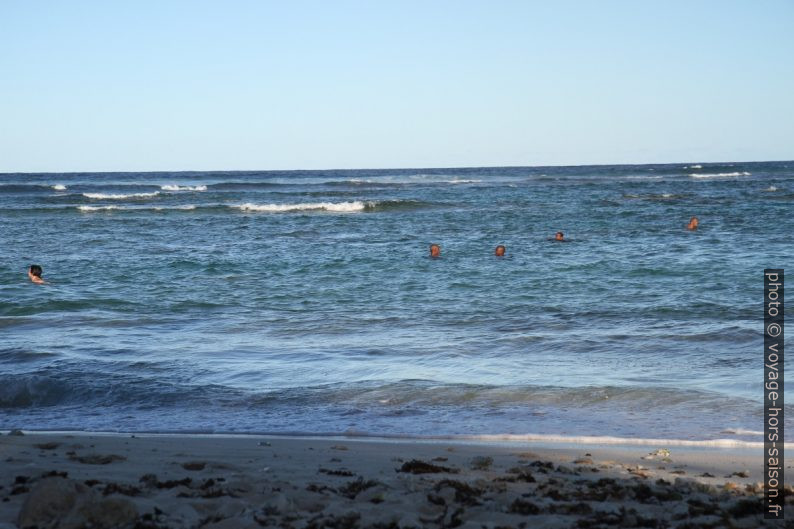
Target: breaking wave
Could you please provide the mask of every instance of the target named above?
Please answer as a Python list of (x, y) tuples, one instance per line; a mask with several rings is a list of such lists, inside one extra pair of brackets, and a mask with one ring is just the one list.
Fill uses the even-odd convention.
[(731, 172), (729, 173), (693, 173), (689, 174), (690, 177), (697, 178), (705, 178), (728, 177), (745, 176), (749, 176), (753, 173), (747, 172)]
[(159, 192), (155, 191), (156, 192), (141, 193), (119, 194), (93, 193), (83, 193), (83, 196), (90, 199), (105, 200), (121, 200), (130, 199), (149, 198), (154, 197), (160, 194)]
[(169, 185), (163, 185), (160, 190), (167, 191), (207, 191), (207, 186), (205, 185), (189, 186)]
[(279, 212), (302, 211), (313, 211), (350, 212), (363, 211), (370, 205), (374, 205), (374, 203), (358, 201), (336, 203), (326, 202), (287, 204), (262, 204), (246, 203), (241, 205), (229, 206), (245, 212)]

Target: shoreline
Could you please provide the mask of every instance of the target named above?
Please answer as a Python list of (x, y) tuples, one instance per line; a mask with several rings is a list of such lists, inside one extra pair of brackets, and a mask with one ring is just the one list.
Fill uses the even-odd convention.
[[(642, 447), (662, 445), (694, 449), (700, 448), (710, 449), (756, 450), (763, 449), (764, 445), (763, 441), (747, 441), (724, 438), (695, 440), (687, 439), (640, 438), (612, 436), (572, 436), (549, 434), (455, 434), (433, 435), (393, 434), (354, 432), (253, 432), (126, 431), (54, 430), (0, 429), (0, 436), (16, 431), (29, 435), (110, 436), (156, 437), (235, 438), (259, 438), (369, 441), (386, 443), (392, 442), (482, 444), (486, 445), (504, 443), (520, 445), (531, 444), (535, 446), (557, 447), (566, 446), (574, 447), (583, 445), (590, 446)], [(783, 448), (794, 449), (794, 442), (785, 442)]]
[[(25, 432), (21, 435), (0, 435), (0, 528), (21, 526), (33, 520), (41, 526), (57, 521), (56, 527), (77, 527), (90, 521), (96, 527), (296, 527), (606, 527), (620, 523), (627, 527), (649, 527), (693, 524), (697, 526), (778, 527), (763, 518), (762, 453), (751, 447), (590, 444), (458, 439), (407, 439), (341, 436), (323, 437), (242, 434), (106, 433), (84, 432)], [(794, 491), (787, 485), (787, 503), (794, 499)], [(70, 499), (56, 508), (52, 499)]]

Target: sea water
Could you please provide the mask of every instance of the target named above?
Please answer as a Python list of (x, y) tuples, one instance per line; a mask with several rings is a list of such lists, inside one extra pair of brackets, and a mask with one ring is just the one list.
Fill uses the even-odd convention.
[[(382, 435), (604, 435), (638, 438), (761, 441), (763, 359), (763, 268), (794, 266), (794, 162), (440, 169), (135, 173), (0, 174), (0, 428), (183, 432), (338, 433)], [(42, 264), (47, 285), (33, 285), (25, 275), (30, 263)], [(441, 259), (428, 258), (429, 244), (441, 244)], [(692, 214), (701, 220), (697, 232), (684, 229)], [(508, 247), (504, 259), (493, 256), (497, 244)], [(561, 230), (570, 243), (548, 241)]]

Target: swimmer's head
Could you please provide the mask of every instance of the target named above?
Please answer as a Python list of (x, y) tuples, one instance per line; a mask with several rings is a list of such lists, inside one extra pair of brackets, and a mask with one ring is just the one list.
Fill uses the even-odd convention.
[(28, 271), (29, 275), (34, 277), (41, 278), (43, 271), (42, 266), (35, 264), (30, 265), (30, 266)]
[(501, 257), (505, 255), (505, 253), (506, 249), (504, 245), (498, 245), (495, 250), (495, 255)]
[(558, 241), (562, 241), (564, 240), (564, 236), (563, 232), (559, 231), (555, 233), (555, 240)]
[(693, 230), (697, 229), (699, 222), (698, 218), (696, 216), (692, 216), (687, 227), (688, 229)]
[(436, 258), (440, 257), (441, 251), (441, 247), (437, 244), (431, 244), (430, 247), (430, 257), (435, 258)]

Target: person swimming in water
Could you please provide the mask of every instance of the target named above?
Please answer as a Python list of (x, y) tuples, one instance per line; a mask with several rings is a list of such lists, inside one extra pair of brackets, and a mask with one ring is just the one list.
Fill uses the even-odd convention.
[(556, 242), (569, 242), (569, 240), (564, 238), (564, 236), (563, 232), (559, 231), (555, 234), (554, 238), (549, 238), (548, 240)]
[(687, 226), (687, 229), (692, 231), (697, 230), (699, 222), (698, 218), (696, 216), (692, 216)]
[(41, 266), (36, 264), (33, 264), (29, 266), (28, 272), (28, 276), (30, 280), (34, 283), (41, 284), (45, 283), (42, 277), (43, 270)]
[(499, 257), (503, 257), (505, 255), (506, 249), (504, 245), (498, 245), (495, 249), (495, 256)]
[(437, 244), (431, 244), (430, 247), (430, 257), (433, 258), (439, 258), (441, 254), (441, 249), (439, 245)]

